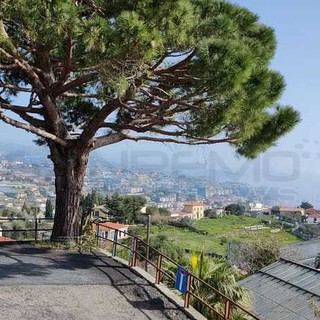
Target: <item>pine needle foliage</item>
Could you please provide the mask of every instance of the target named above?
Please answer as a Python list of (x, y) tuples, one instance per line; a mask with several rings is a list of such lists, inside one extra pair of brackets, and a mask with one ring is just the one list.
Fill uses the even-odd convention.
[(89, 154), (93, 150), (126, 140), (139, 141), (148, 141), (194, 145), (230, 143), (241, 156), (252, 158), (265, 151), (299, 122), (299, 114), (290, 106), (283, 106), (278, 103), (285, 86), (283, 76), (269, 67), (275, 52), (276, 42), (273, 29), (261, 24), (257, 16), (245, 8), (220, 0), (47, 0), (2, 0), (0, 4), (0, 120), (10, 125), (30, 132), (38, 136), (37, 143), (48, 145), (56, 176), (56, 211), (53, 238), (71, 239), (78, 236), (79, 210), (83, 181)]
[[(0, 62), (2, 95), (4, 99), (17, 94), (21, 86), (38, 96), (34, 112), (39, 112), (46, 123), (42, 125), (16, 109), (2, 106), (24, 117), (27, 122), (44, 129), (64, 140), (70, 139), (70, 132), (80, 125), (79, 139), (84, 138), (86, 131), (82, 129), (100, 115), (102, 120), (94, 127), (94, 134), (102, 127), (107, 128), (109, 135), (121, 135), (121, 139), (144, 140), (155, 140), (190, 144), (228, 142), (234, 145), (239, 154), (252, 158), (275, 143), (278, 138), (292, 129), (299, 120), (299, 115), (290, 107), (278, 105), (278, 101), (285, 86), (283, 76), (268, 67), (275, 53), (276, 43), (273, 29), (259, 23), (257, 15), (242, 7), (218, 0), (129, 1), (18, 0), (14, 2), (6, 0), (1, 2)], [(55, 99), (55, 107), (65, 128), (62, 132), (50, 126), (49, 115), (29, 71), (14, 63), (16, 59), (33, 70), (32, 75), (39, 77), (46, 93)], [(67, 89), (63, 87), (73, 79), (78, 79), (88, 75), (88, 80), (79, 82)], [(111, 122), (103, 123), (106, 117), (101, 115), (102, 109), (110, 109)], [(111, 143), (107, 137), (102, 144)], [(142, 137), (141, 133), (147, 133), (148, 137)], [(129, 135), (127, 131), (138, 135)]]

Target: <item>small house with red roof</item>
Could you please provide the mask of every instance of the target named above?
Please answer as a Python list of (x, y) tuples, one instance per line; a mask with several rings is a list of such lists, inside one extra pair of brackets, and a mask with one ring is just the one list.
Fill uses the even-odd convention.
[(279, 207), (279, 214), (281, 215), (285, 215), (296, 214), (301, 216), (305, 216), (305, 209), (297, 207)]
[(299, 217), (303, 220), (306, 219), (307, 215), (305, 213), (305, 209), (297, 207), (279, 207), (277, 216), (278, 215), (281, 219), (282, 218), (288, 217), (287, 218)]
[(102, 222), (98, 224), (93, 224), (93, 227), (96, 234), (101, 237), (106, 239), (113, 240), (114, 240), (115, 234), (117, 231), (117, 238), (118, 240), (128, 238), (128, 225), (120, 224), (121, 223), (106, 222)]
[(313, 208), (307, 208), (309, 209), (305, 209), (305, 215), (307, 216), (306, 221), (308, 223), (319, 223), (320, 221), (320, 211), (317, 210)]

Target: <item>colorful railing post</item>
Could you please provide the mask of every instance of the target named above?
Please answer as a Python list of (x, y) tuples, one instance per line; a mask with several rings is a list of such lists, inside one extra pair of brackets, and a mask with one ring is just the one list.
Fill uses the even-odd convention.
[(185, 308), (189, 308), (190, 304), (190, 296), (191, 284), (192, 276), (188, 271), (187, 280), (187, 286), (185, 295), (184, 306)]
[(230, 300), (225, 300), (224, 315), (224, 320), (230, 320), (230, 315), (231, 309)]
[(158, 284), (160, 283), (161, 275), (162, 260), (162, 256), (160, 253), (158, 256), (157, 263), (155, 283)]

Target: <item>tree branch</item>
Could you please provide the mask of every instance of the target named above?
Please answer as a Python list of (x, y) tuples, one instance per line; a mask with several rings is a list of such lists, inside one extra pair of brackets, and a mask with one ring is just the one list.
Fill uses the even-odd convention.
[(78, 93), (66, 92), (60, 95), (67, 97), (73, 97), (90, 98), (102, 100), (107, 99), (111, 99), (111, 97), (106, 95), (95, 94), (83, 93)]
[(169, 72), (173, 72), (178, 69), (184, 66), (189, 62), (191, 61), (191, 60), (195, 55), (195, 50), (192, 50), (190, 54), (184, 59), (169, 67), (164, 69), (156, 70), (152, 70), (154, 74), (159, 75)]
[(13, 60), (15, 65), (23, 72), (24, 72), (31, 83), (35, 89), (39, 90), (44, 89), (44, 87), (35, 71), (33, 69), (25, 60), (20, 57), (16, 51), (16, 50), (11, 54), (7, 52), (2, 48), (0, 48), (0, 53), (4, 54), (8, 59)]
[[(189, 144), (193, 144), (193, 142), (197, 142), (201, 141), (211, 143), (232, 142), (232, 139), (213, 139), (204, 137), (200, 138), (190, 134), (187, 129), (181, 126), (182, 125), (187, 123), (181, 123), (173, 121), (174, 122), (168, 121), (166, 122), (160, 119), (147, 119), (146, 123), (145, 125), (141, 124), (140, 120), (136, 121), (134, 120), (128, 124), (104, 123), (104, 126), (113, 130), (119, 131), (123, 129), (133, 131), (137, 133), (147, 133), (145, 132), (155, 133), (163, 137), (162, 139), (166, 139), (165, 135), (166, 136), (173, 137), (182, 137), (189, 140), (188, 141)], [(180, 130), (175, 131), (171, 131), (160, 129), (154, 126), (164, 125), (170, 126), (170, 128), (179, 128)]]
[(92, 151), (101, 147), (119, 142), (125, 140), (127, 136), (126, 135), (123, 130), (120, 132), (109, 135), (106, 135), (95, 138), (92, 144), (92, 146), (90, 150)]
[(45, 121), (38, 119), (35, 118), (27, 114), (28, 113), (14, 111), (14, 113), (15, 113), (19, 116), (24, 120), (34, 126), (38, 128), (45, 128), (46, 124)]
[(3, 70), (13, 70), (18, 68), (19, 67), (15, 64), (10, 64), (6, 65), (4, 64), (0, 64), (0, 69)]
[(14, 85), (5, 83), (0, 80), (0, 86), (1, 88), (5, 88), (13, 91), (20, 92), (27, 92), (29, 93), (33, 92), (32, 88), (19, 87), (19, 86)]
[(49, 139), (65, 147), (69, 144), (65, 141), (52, 134), (28, 124), (23, 123), (19, 121), (12, 119), (6, 116), (0, 111), (0, 119), (4, 121), (6, 123), (15, 127), (23, 129), (27, 131), (35, 134), (46, 139)]
[(114, 100), (113, 106), (111, 103), (106, 104), (103, 108), (99, 110), (96, 114), (90, 121), (86, 127), (81, 134), (80, 139), (82, 144), (86, 144), (93, 138), (97, 131), (103, 124), (104, 120), (113, 112), (118, 108), (119, 104), (119, 100)]
[[(13, 49), (11, 55), (0, 47), (0, 52), (2, 52), (9, 58), (14, 60), (14, 62), (19, 68), (26, 76), (29, 80), (34, 92), (38, 95), (40, 101), (45, 111), (46, 120), (50, 123), (52, 131), (60, 137), (66, 137), (68, 132), (66, 125), (59, 111), (54, 107), (55, 103), (51, 96), (46, 92), (46, 87), (49, 83), (49, 87), (51, 87), (50, 83), (53, 78), (50, 66), (45, 66), (50, 69), (50, 72), (47, 74), (40, 72), (40, 77), (36, 71), (17, 53), (16, 49)], [(40, 48), (38, 58), (39, 64), (43, 59)], [(48, 53), (44, 52), (46, 63), (48, 59)], [(44, 83), (41, 83), (43, 79)], [(62, 142), (63, 140), (59, 138)], [(56, 138), (58, 137), (54, 135)]]
[(88, 74), (86, 74), (77, 78), (74, 79), (65, 84), (65, 85), (55, 88), (55, 83), (47, 89), (49, 90), (47, 91), (53, 90), (52, 92), (53, 96), (57, 97), (57, 96), (61, 95), (66, 92), (75, 88), (91, 81), (95, 79), (96, 74), (92, 73)]
[(65, 63), (64, 69), (62, 73), (61, 79), (58, 82), (62, 84), (63, 83), (66, 81), (69, 75), (69, 73), (72, 67), (72, 39), (70, 35), (69, 34), (66, 40), (65, 49), (66, 53), (65, 58)]
[(238, 140), (229, 138), (219, 139), (207, 139), (203, 140), (203, 139), (196, 140), (186, 141), (170, 138), (153, 137), (147, 136), (134, 136), (126, 135), (126, 140), (141, 141), (150, 141), (154, 142), (171, 143), (179, 144), (192, 145), (206, 145), (210, 144), (229, 143), (234, 143)]
[(25, 113), (33, 113), (42, 115), (43, 114), (43, 110), (39, 108), (36, 108), (26, 107), (18, 105), (14, 105), (7, 103), (0, 102), (0, 108), (14, 112)]

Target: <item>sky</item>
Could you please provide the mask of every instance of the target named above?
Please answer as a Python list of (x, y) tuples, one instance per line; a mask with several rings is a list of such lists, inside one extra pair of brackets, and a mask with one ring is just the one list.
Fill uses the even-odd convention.
[[(320, 7), (320, 0), (233, 0), (232, 2), (239, 4), (258, 14), (261, 22), (274, 28), (278, 44), (276, 54), (272, 62), (272, 68), (281, 72), (286, 79), (287, 87), (281, 99), (281, 104), (291, 105), (301, 113), (302, 121), (292, 132), (278, 141), (277, 145), (253, 161), (249, 161), (235, 156), (232, 148), (225, 145), (200, 147), (157, 144), (138, 142), (124, 142), (105, 148), (101, 153), (107, 158), (129, 169), (137, 165), (142, 165), (147, 162), (153, 164), (155, 170), (164, 170), (168, 171), (185, 170), (192, 174), (206, 176), (212, 179), (219, 179), (214, 170), (224, 171), (226, 180), (240, 181), (277, 188), (279, 193), (283, 196), (283, 201), (298, 205), (303, 199), (320, 206), (320, 129), (320, 69), (320, 21), (319, 17)], [(33, 136), (0, 123), (0, 142), (10, 142), (26, 144), (32, 144)]]
[[(284, 75), (287, 85), (285, 92), (281, 100), (281, 104), (288, 104), (294, 106), (301, 114), (302, 121), (293, 131), (279, 141), (278, 146), (260, 157), (262, 170), (269, 173), (262, 174), (262, 181), (269, 185), (292, 189), (292, 194), (296, 194), (296, 201), (298, 205), (300, 200), (308, 200), (318, 205), (320, 204), (320, 138), (318, 121), (320, 117), (320, 32), (320, 21), (319, 17), (320, 1), (314, 0), (303, 1), (297, 0), (236, 0), (232, 2), (246, 7), (260, 16), (261, 22), (274, 28), (278, 44), (272, 67)], [(271, 157), (270, 166), (266, 164)], [(275, 179), (278, 174), (278, 181), (271, 181)]]

